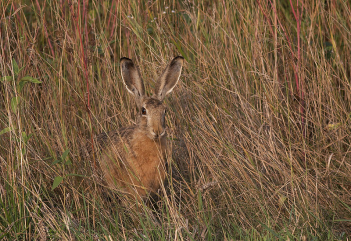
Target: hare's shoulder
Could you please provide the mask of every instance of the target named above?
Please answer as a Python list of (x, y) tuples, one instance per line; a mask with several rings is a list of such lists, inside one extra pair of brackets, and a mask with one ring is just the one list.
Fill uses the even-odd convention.
[(82, 156), (89, 156), (93, 153), (91, 152), (101, 151), (105, 149), (106, 149), (112, 145), (118, 145), (121, 141), (122, 140), (128, 144), (128, 143), (132, 137), (134, 132), (135, 132), (136, 126), (130, 126), (128, 127), (124, 127), (117, 130), (112, 131), (108, 132), (103, 132), (99, 134), (94, 137), (94, 142), (93, 146), (90, 140), (87, 141), (87, 142), (84, 146), (81, 151)]
[(106, 133), (106, 132), (101, 133), (96, 136), (95, 141), (98, 147), (103, 149), (111, 145), (118, 145), (123, 139), (123, 142), (127, 142), (128, 143), (132, 137), (136, 129), (136, 126), (131, 126), (127, 127), (124, 127), (117, 130), (111, 131)]

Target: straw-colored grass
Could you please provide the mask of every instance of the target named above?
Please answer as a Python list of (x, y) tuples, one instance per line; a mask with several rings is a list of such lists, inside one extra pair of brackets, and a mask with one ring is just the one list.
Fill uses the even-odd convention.
[[(17, 240), (245, 240), (267, 239), (300, 240), (346, 240), (351, 233), (351, 54), (351, 2), (346, 0), (320, 1), (271, 0), (231, 1), (188, 0), (182, 1), (146, 1), (113, 0), (107, 1), (1, 0), (0, 6), (0, 239)], [(159, 74), (169, 61), (180, 54), (186, 59), (180, 82), (166, 101), (169, 142), (173, 149), (166, 186), (161, 190), (157, 208), (148, 203), (142, 208), (132, 208), (134, 200), (120, 202), (124, 195), (100, 185), (92, 176), (91, 163), (82, 157), (80, 150), (95, 134), (133, 124), (137, 113), (133, 97), (126, 90), (121, 80), (119, 65), (120, 56), (131, 58), (139, 66), (149, 94)]]

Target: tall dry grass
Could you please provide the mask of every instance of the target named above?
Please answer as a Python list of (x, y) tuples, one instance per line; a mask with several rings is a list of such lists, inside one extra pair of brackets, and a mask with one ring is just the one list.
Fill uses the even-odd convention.
[[(192, 0), (178, 1), (102, 1), (3, 0), (0, 4), (0, 76), (0, 239), (42, 240), (53, 239), (102, 240), (132, 239), (171, 240), (191, 240), (314, 239), (325, 240), (346, 239), (351, 233), (351, 164), (350, 160), (351, 68), (351, 3), (346, 0), (322, 1), (223, 1)], [(187, 62), (180, 82), (166, 102), (169, 107), (167, 119), (169, 138), (173, 151), (167, 185), (161, 190), (157, 210), (147, 204), (141, 211), (119, 203), (123, 196), (99, 185), (91, 176), (91, 164), (80, 156), (80, 150), (94, 135), (134, 123), (137, 112), (134, 101), (124, 88), (119, 71), (119, 58), (124, 56), (134, 59), (141, 69), (149, 94), (157, 77), (170, 59), (177, 55), (183, 55)]]

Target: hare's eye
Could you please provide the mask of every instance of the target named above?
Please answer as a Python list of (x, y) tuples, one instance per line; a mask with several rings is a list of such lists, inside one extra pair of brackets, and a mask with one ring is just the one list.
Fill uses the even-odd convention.
[(142, 113), (142, 115), (146, 115), (146, 110), (143, 106), (141, 111)]
[(166, 108), (164, 111), (164, 114), (168, 113), (167, 112)]

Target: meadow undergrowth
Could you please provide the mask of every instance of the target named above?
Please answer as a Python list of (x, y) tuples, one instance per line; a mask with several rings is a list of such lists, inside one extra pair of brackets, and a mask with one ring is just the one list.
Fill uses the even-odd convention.
[[(73, 1), (35, 0), (1, 0), (0, 6), (0, 240), (212, 240), (347, 240), (351, 233), (351, 85), (351, 2), (346, 0), (324, 1), (261, 0), (235, 1), (186, 0), (182, 1), (77, 0)], [(180, 82), (166, 102), (169, 110), (166, 117), (169, 140), (173, 150), (166, 184), (160, 192), (157, 205), (145, 203), (142, 209), (135, 209), (133, 200), (121, 201), (125, 196), (100, 185), (92, 177), (92, 164), (81, 156), (80, 150), (97, 134), (134, 123), (137, 112), (133, 98), (126, 90), (121, 80), (118, 61), (122, 57), (132, 58), (139, 67), (149, 95), (157, 77), (169, 61), (179, 54), (186, 59)]]

